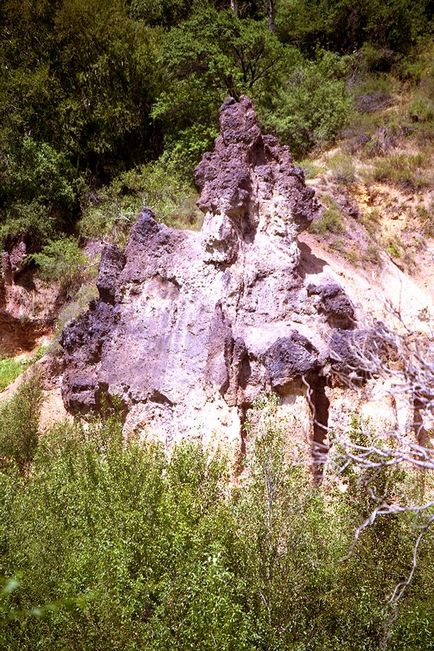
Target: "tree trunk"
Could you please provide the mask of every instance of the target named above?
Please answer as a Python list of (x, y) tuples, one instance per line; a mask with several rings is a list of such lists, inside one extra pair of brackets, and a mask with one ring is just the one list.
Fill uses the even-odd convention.
[(232, 11), (236, 14), (234, 15), (238, 16), (238, 4), (237, 0), (230, 0), (230, 4)]
[(277, 0), (267, 0), (268, 25), (270, 30), (270, 31), (274, 33), (276, 29), (275, 24), (276, 1)]

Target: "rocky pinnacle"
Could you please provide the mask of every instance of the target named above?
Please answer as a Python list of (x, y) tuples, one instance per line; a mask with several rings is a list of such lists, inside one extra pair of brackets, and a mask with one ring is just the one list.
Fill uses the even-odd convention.
[(73, 413), (97, 409), (103, 400), (116, 396), (126, 410), (126, 428), (149, 432), (169, 446), (183, 437), (240, 445), (244, 412), (263, 391), (275, 391), (281, 396), (303, 392), (306, 385), (324, 387), (324, 376), (330, 365), (329, 340), (348, 337), (356, 326), (354, 308), (342, 288), (335, 283), (309, 284), (300, 269), (300, 250), (296, 238), (320, 210), (312, 190), (306, 187), (302, 170), (293, 164), (289, 150), (270, 135), (262, 134), (251, 102), (246, 96), (238, 102), (228, 98), (220, 109), (220, 132), (212, 152), (205, 154), (194, 175), (201, 194), (198, 204), (205, 216), (201, 232), (172, 229), (156, 221), (152, 212), (146, 208), (139, 214), (124, 252), (109, 244), (103, 252), (98, 279), (99, 299), (91, 303), (87, 312), (66, 326), (61, 338), (66, 367), (63, 382), (63, 396), (66, 407)]

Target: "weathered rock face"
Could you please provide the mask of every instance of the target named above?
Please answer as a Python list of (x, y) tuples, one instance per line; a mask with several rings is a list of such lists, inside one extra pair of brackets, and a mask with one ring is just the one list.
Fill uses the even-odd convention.
[(54, 285), (48, 285), (36, 278), (31, 270), (25, 268), (25, 262), (27, 255), (26, 246), (24, 240), (18, 240), (9, 250), (0, 254), (0, 354), (12, 354), (26, 350), (31, 349), (39, 338), (50, 330), (59, 304), (59, 288)]
[(306, 188), (302, 171), (293, 166), (289, 151), (270, 136), (261, 134), (251, 102), (245, 96), (238, 102), (230, 98), (221, 107), (220, 122), (221, 130), (213, 152), (205, 155), (195, 174), (201, 193), (199, 205), (206, 215), (201, 233), (172, 229), (157, 223), (147, 208), (139, 215), (123, 253), (111, 245), (103, 251), (98, 282), (100, 299), (91, 304), (88, 312), (65, 328), (61, 339), (66, 365), (63, 386), (64, 403), (71, 412), (85, 412), (99, 406), (102, 396), (118, 396), (126, 407), (126, 427), (146, 429), (170, 445), (181, 437), (200, 437), (204, 442), (214, 439), (237, 446), (241, 441), (242, 423), (246, 409), (261, 392), (274, 389), (287, 402), (290, 395), (298, 396), (311, 384), (314, 404), (316, 385), (324, 392), (323, 373), (330, 368), (330, 342), (337, 325), (341, 333), (356, 326), (355, 310), (341, 287), (327, 283), (311, 288), (299, 270), (298, 233), (307, 227), (320, 209), (310, 189)]

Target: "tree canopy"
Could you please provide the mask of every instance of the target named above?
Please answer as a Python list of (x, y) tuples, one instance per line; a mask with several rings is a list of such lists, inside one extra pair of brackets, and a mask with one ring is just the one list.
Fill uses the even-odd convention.
[[(250, 94), (267, 126), (302, 154), (325, 138), (334, 138), (344, 123), (349, 110), (349, 93), (337, 59), (369, 46), (382, 54), (377, 59), (387, 66), (399, 60), (419, 38), (430, 31), (432, 12), (428, 0), (359, 1), (339, 0), (152, 0), (4, 0), (0, 7), (0, 246), (6, 246), (15, 238), (25, 236), (34, 249), (55, 235), (73, 230), (90, 193), (125, 172), (159, 159), (185, 179), (191, 179), (194, 166), (215, 137), (218, 107), (226, 95)], [(334, 55), (334, 71), (324, 73), (322, 49)]]

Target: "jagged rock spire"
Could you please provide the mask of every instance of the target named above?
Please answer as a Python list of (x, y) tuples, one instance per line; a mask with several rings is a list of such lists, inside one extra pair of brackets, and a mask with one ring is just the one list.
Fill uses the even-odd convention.
[[(318, 209), (312, 190), (306, 187), (302, 171), (294, 166), (288, 149), (261, 131), (251, 101), (245, 96), (238, 101), (227, 99), (220, 110), (220, 134), (211, 153), (206, 154), (196, 171), (196, 182), (201, 191), (199, 205), (206, 215), (201, 233), (172, 229), (156, 222), (151, 211), (145, 209), (138, 217), (123, 253), (111, 245), (103, 253), (97, 286), (101, 297), (90, 305), (89, 311), (67, 326), (61, 338), (66, 365), (63, 386), (64, 403), (72, 411), (86, 411), (99, 406), (102, 397), (118, 396), (125, 406), (127, 428), (143, 429), (163, 440), (168, 446), (181, 437), (200, 437), (207, 442), (214, 437), (235, 447), (241, 445), (243, 414), (261, 392), (273, 389), (282, 395), (304, 393), (306, 378), (312, 383), (313, 399), (316, 385), (324, 392), (324, 381), (317, 382), (328, 359), (327, 339), (333, 329), (323, 297), (332, 294), (310, 287), (309, 293), (299, 266), (297, 234), (309, 224)], [(349, 314), (352, 308), (335, 287), (333, 309), (337, 312), (341, 303)], [(354, 324), (347, 316), (338, 323)]]
[(212, 248), (216, 249), (215, 262), (231, 262), (237, 249), (237, 239), (249, 239), (257, 229), (268, 230), (272, 228), (292, 240), (309, 225), (318, 210), (318, 206), (312, 189), (305, 187), (303, 171), (294, 165), (288, 148), (279, 144), (275, 137), (262, 134), (252, 103), (245, 95), (238, 102), (231, 98), (226, 100), (220, 110), (220, 134), (216, 140), (213, 152), (205, 154), (195, 173), (196, 183), (201, 192), (198, 204), (205, 214), (204, 229), (204, 240), (212, 261)]

